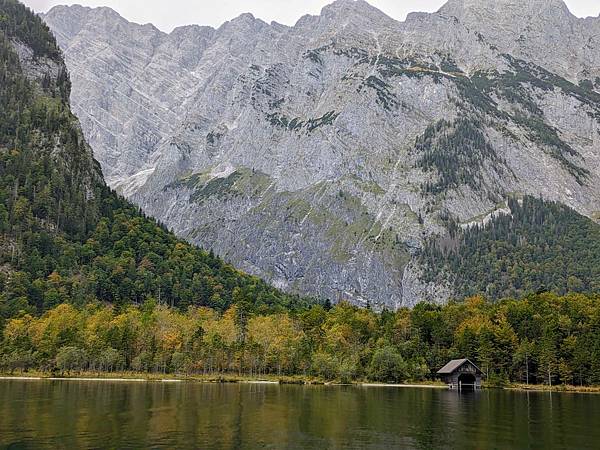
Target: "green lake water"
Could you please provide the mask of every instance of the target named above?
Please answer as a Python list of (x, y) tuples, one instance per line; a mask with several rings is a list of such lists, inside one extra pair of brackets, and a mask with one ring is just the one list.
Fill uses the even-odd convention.
[(248, 384), (146, 383), (140, 382), (0, 380), (0, 449), (61, 449), (94, 448), (134, 449), (145, 448), (252, 449), (397, 449), (508, 449), (512, 448), (533, 449), (600, 449), (600, 395), (587, 394), (492, 391), (461, 393), (446, 390), (410, 388), (321, 386), (309, 387)]

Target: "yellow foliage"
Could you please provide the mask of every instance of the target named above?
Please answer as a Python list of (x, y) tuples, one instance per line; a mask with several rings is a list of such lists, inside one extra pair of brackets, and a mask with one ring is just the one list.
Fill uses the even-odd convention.
[(4, 332), (4, 339), (7, 344), (11, 344), (20, 340), (25, 339), (29, 336), (29, 330), (31, 325), (35, 320), (31, 315), (26, 315), (20, 318), (9, 320), (5, 327)]
[(237, 340), (237, 332), (234, 319), (235, 315), (235, 310), (232, 308), (225, 313), (221, 318), (214, 317), (207, 320), (202, 324), (205, 332), (204, 337), (204, 342), (208, 344), (219, 338), (225, 345), (232, 345)]

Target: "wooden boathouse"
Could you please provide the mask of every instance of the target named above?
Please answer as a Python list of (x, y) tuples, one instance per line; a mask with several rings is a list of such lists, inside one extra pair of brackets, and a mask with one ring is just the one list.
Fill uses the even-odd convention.
[(468, 359), (459, 359), (451, 361), (436, 373), (451, 389), (456, 389), (460, 390), (467, 389), (480, 389), (483, 373), (477, 366)]

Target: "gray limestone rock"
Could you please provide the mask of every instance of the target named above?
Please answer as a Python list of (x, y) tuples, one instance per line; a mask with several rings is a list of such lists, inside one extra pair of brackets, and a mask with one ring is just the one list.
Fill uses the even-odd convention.
[(316, 16), (304, 16), (294, 27), (266, 23), (246, 13), (216, 29), (195, 26), (179, 28), (167, 35), (150, 25), (131, 24), (108, 8), (56, 7), (44, 16), (64, 51), (73, 82), (72, 103), (109, 183), (180, 235), (219, 254), (242, 269), (261, 276), (284, 289), (381, 308), (410, 306), (422, 299), (443, 302), (453, 295), (450, 287), (423, 283), (414, 257), (428, 236), (446, 233), (440, 217), (450, 213), (466, 224), (480, 219), (512, 193), (536, 195), (561, 202), (592, 218), (600, 209), (600, 47), (597, 41), (600, 19), (575, 19), (561, 0), (450, 0), (437, 14), (412, 13), (405, 22), (397, 22), (361, 0), (338, 0)]

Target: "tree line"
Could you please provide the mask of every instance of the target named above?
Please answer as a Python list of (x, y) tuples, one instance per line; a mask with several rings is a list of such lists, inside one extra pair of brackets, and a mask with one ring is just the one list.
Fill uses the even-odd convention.
[(434, 379), (434, 373), (450, 359), (468, 357), (482, 368), (488, 382), (499, 384), (510, 382), (585, 385), (600, 384), (600, 296), (577, 294), (561, 296), (551, 293), (533, 294), (521, 299), (490, 302), (480, 297), (472, 297), (463, 302), (452, 302), (444, 306), (423, 303), (410, 310), (376, 312), (342, 303), (330, 308), (319, 305), (290, 312), (262, 313), (237, 289), (234, 293), (236, 304), (223, 312), (204, 307), (190, 307), (184, 311), (150, 301), (122, 308), (97, 303), (79, 307), (62, 303), (39, 317), (23, 313), (9, 320), (4, 329), (0, 351), (0, 367), (6, 372), (36, 369), (55, 372), (90, 371), (106, 372), (126, 371), (195, 375), (298, 376), (342, 381), (369, 380), (386, 382), (421, 381)]

